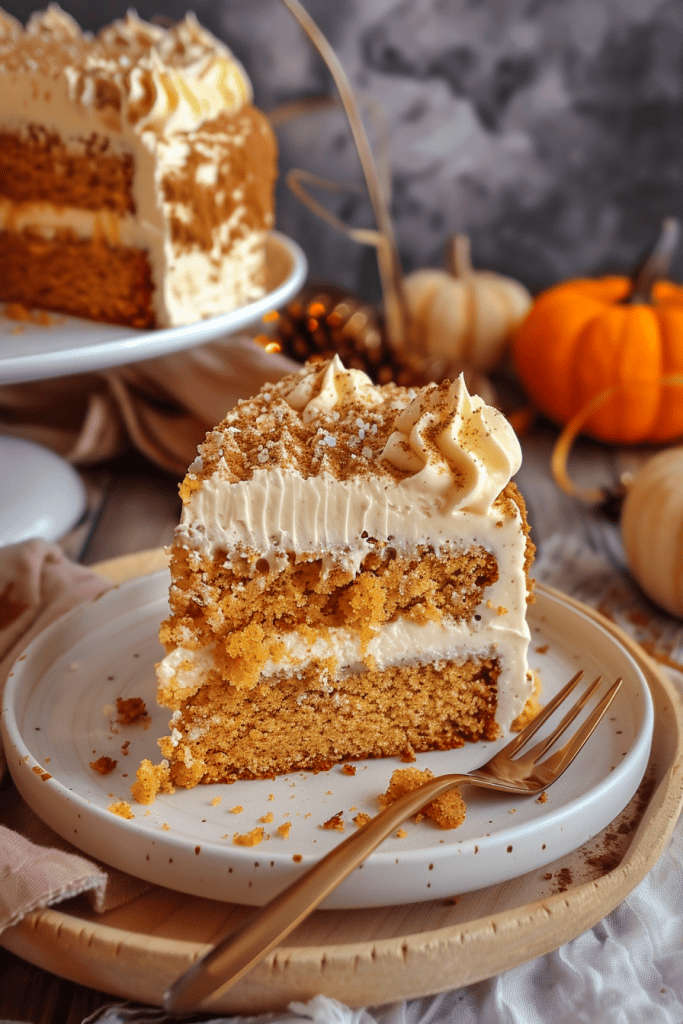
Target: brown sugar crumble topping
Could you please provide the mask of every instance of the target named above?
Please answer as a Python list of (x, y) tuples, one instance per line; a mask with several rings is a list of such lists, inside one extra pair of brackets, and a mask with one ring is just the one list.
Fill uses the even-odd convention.
[(90, 768), (99, 774), (105, 776), (111, 773), (116, 768), (118, 761), (104, 755), (89, 763)]
[(145, 701), (139, 697), (125, 698), (117, 697), (116, 702), (117, 715), (116, 718), (117, 723), (127, 725), (137, 721), (144, 721), (149, 719)]
[(388, 462), (379, 458), (393, 429), (396, 414), (415, 397), (416, 391), (391, 384), (376, 393), (378, 400), (374, 403), (365, 401), (364, 395), (344, 392), (349, 383), (341, 373), (335, 380), (340, 390), (337, 403), (330, 409), (319, 409), (314, 419), (307, 423), (291, 402), (299, 402), (297, 389), (311, 390), (310, 398), (317, 394), (327, 366), (314, 370), (309, 364), (298, 373), (263, 389), (257, 396), (239, 402), (216, 429), (208, 434), (181, 487), (181, 496), (185, 502), (200, 482), (215, 473), (232, 482), (249, 479), (258, 470), (274, 464), (283, 469), (294, 468), (305, 478), (325, 472), (340, 480), (373, 474), (399, 481), (407, 475)]

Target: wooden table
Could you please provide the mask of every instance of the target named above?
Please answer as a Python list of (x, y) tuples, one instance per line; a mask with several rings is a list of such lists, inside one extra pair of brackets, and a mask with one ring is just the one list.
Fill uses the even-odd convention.
[[(87, 519), (63, 543), (64, 550), (74, 559), (90, 565), (115, 557), (166, 545), (170, 540), (180, 512), (177, 482), (133, 452), (85, 473), (90, 499)], [(552, 533), (574, 534), (588, 540), (595, 548), (619, 554), (618, 528), (598, 513), (590, 511), (558, 489), (549, 472), (550, 454), (558, 432), (551, 426), (540, 422), (523, 440), (525, 462), (517, 478), (528, 504), (534, 539), (539, 548)], [(89, 1014), (113, 998), (63, 980), (22, 961), (0, 947), (0, 1019), (39, 1024), (79, 1024)], [(644, 452), (622, 452), (617, 455), (613, 449), (582, 440), (572, 456), (571, 473), (578, 484), (587, 487), (614, 485), (623, 470), (629, 469), (648, 455)]]

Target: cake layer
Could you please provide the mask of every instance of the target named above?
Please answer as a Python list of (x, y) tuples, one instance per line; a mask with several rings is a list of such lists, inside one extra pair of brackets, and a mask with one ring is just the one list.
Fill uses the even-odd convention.
[(17, 233), (0, 230), (0, 262), (3, 272), (0, 294), (4, 301), (19, 302), (28, 306), (39, 305), (43, 308), (96, 320), (145, 328), (154, 325), (151, 274), (146, 252), (123, 246), (111, 246), (103, 240), (83, 240), (68, 232), (59, 232), (50, 240), (28, 231)]
[(172, 734), (160, 742), (163, 755), (171, 761), (170, 782), (187, 787), (203, 782), (232, 781), (238, 778), (262, 777), (302, 769), (326, 769), (336, 762), (374, 756), (402, 756), (410, 760), (416, 751), (457, 748), (466, 739), (494, 738), (497, 733), (495, 718), (498, 665), (493, 659), (471, 659), (458, 664), (443, 662), (398, 667), (348, 675), (323, 691), (320, 687), (321, 665), (313, 665), (301, 677), (274, 679), (245, 694), (221, 683), (206, 686), (174, 717)]
[(94, 134), (77, 145), (67, 146), (56, 132), (49, 132), (35, 124), (28, 126), (22, 134), (0, 131), (0, 194), (16, 204), (43, 203), (48, 195), (53, 206), (74, 207), (90, 211), (111, 210), (123, 213), (134, 211), (133, 182), (133, 158), (131, 153), (114, 154), (106, 136)]
[(350, 571), (343, 555), (330, 567), (330, 558), (288, 552), (284, 567), (270, 572), (268, 561), (253, 551), (227, 559), (224, 554), (200, 563), (180, 548), (174, 568), (178, 584), (171, 588), (170, 601), (179, 635), (166, 635), (165, 640), (182, 640), (185, 628), (191, 628), (197, 643), (208, 643), (217, 635), (242, 629), (248, 624), (258, 624), (271, 632), (296, 629), (304, 623), (310, 630), (346, 624), (366, 640), (382, 625), (401, 615), (420, 623), (441, 619), (443, 615), (456, 619), (471, 619), (498, 575), (494, 557), (482, 548), (464, 549), (445, 545), (437, 554), (431, 547), (419, 547), (401, 556), (394, 548), (376, 545), (376, 550), (365, 557), (357, 573)]

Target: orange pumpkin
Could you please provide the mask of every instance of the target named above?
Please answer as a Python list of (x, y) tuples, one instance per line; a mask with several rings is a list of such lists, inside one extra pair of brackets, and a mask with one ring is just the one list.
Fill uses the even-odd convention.
[(602, 440), (619, 443), (666, 442), (683, 435), (683, 403), (680, 390), (662, 383), (662, 377), (683, 372), (683, 287), (651, 277), (662, 265), (655, 255), (671, 249), (677, 238), (677, 230), (664, 242), (667, 222), (661, 239), (635, 281), (625, 276), (573, 280), (558, 285), (541, 294), (513, 338), (513, 357), (523, 385), (539, 410), (555, 421), (564, 425), (593, 399), (613, 387), (618, 390), (588, 419), (583, 432)]

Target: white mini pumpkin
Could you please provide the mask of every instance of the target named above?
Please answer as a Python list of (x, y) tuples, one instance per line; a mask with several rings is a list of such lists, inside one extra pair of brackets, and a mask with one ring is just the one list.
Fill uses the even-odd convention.
[(472, 269), (469, 239), (464, 235), (457, 235), (452, 242), (449, 270), (421, 269), (406, 275), (403, 282), (404, 296), (411, 328), (412, 347), (430, 359), (443, 361), (454, 373), (466, 368), (487, 372), (500, 363), (512, 334), (532, 305), (532, 297), (526, 288), (516, 280), (491, 271)]
[(634, 577), (649, 598), (672, 615), (683, 618), (683, 446), (663, 451), (645, 463), (628, 486), (621, 513), (621, 532), (628, 565)]

